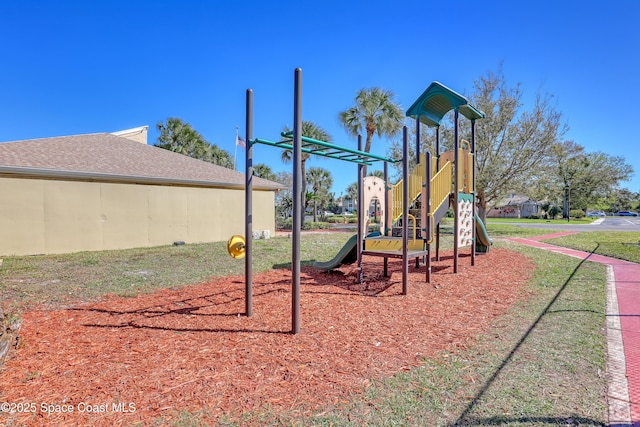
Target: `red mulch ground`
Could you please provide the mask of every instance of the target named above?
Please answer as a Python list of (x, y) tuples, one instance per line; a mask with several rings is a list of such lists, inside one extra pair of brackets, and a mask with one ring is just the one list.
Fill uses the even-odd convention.
[[(0, 372), (0, 401), (35, 403), (36, 414), (0, 415), (0, 419), (33, 425), (88, 425), (105, 426), (128, 425), (186, 411), (208, 410), (213, 421), (222, 414), (235, 414), (269, 405), (272, 411), (293, 410), (303, 413), (346, 400), (349, 394), (362, 392), (372, 379), (380, 379), (421, 364), (422, 358), (464, 348), (524, 294), (522, 287), (534, 267), (523, 255), (500, 248), (476, 258), (476, 267), (470, 267), (468, 253), (460, 257), (460, 273), (453, 274), (450, 256), (434, 264), (432, 284), (425, 284), (424, 268), (410, 267), (409, 296), (401, 296), (401, 262), (390, 261), (391, 278), (382, 278), (382, 258), (364, 258), (365, 284), (356, 285), (354, 264), (331, 273), (305, 268), (301, 276), (301, 334), (291, 335), (290, 270), (276, 270), (254, 275), (254, 315), (250, 318), (238, 314), (244, 312), (244, 277), (216, 278), (205, 284), (130, 298), (108, 297), (102, 302), (57, 311), (35, 310), (24, 313), (21, 334), (23, 345), (15, 351)], [(46, 413), (41, 405), (72, 405), (73, 414)], [(79, 412), (85, 405), (106, 405), (106, 413)], [(113, 411), (112, 403), (135, 404), (135, 412)]]

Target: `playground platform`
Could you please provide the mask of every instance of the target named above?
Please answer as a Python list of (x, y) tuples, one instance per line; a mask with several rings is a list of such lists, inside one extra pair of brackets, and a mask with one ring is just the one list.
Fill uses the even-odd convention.
[(607, 286), (606, 326), (607, 336), (607, 379), (608, 385), (607, 400), (609, 415), (609, 426), (621, 427), (626, 426), (640, 426), (640, 264), (553, 245), (540, 241), (569, 234), (574, 232), (563, 232), (528, 238), (510, 238), (511, 241), (566, 255), (607, 265), (608, 269)]

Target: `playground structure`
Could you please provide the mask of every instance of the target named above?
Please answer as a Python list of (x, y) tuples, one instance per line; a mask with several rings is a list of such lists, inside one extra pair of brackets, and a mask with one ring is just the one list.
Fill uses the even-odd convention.
[[(403, 128), (403, 159), (393, 159), (362, 151), (362, 137), (358, 136), (358, 146), (356, 150), (302, 136), (302, 69), (296, 69), (294, 79), (294, 132), (282, 133), (283, 140), (277, 142), (253, 137), (253, 91), (249, 88), (246, 93), (245, 224), (245, 236), (252, 236), (252, 203), (253, 145), (260, 144), (291, 150), (293, 155), (292, 278), (292, 334), (300, 333), (300, 241), (301, 219), (300, 203), (301, 193), (301, 160), (303, 152), (358, 164), (358, 234), (352, 237), (333, 260), (315, 265), (320, 268), (331, 269), (343, 263), (357, 262), (357, 281), (362, 282), (363, 255), (384, 257), (384, 275), (388, 276), (388, 258), (402, 259), (402, 294), (408, 294), (408, 265), (410, 259), (426, 259), (426, 282), (431, 281), (431, 245), (435, 242), (437, 259), (439, 255), (440, 221), (451, 206), (454, 212), (454, 273), (458, 273), (458, 254), (461, 247), (471, 246), (471, 265), (475, 264), (476, 251), (487, 252), (491, 244), (482, 223), (475, 214), (475, 175), (474, 170), (475, 120), (485, 117), (483, 113), (471, 105), (467, 99), (437, 82), (433, 82), (407, 111), (407, 115), (416, 119), (416, 156), (419, 161), (413, 171), (409, 173), (407, 126)], [(252, 239), (234, 235), (229, 242), (229, 252), (235, 258), (245, 257), (245, 315), (252, 316)], [(454, 109), (454, 149), (440, 155), (439, 127), (444, 115)], [(435, 163), (430, 152), (420, 154), (420, 124), (436, 127)], [(369, 204), (375, 198), (380, 202), (381, 220), (381, 233), (368, 234)], [(471, 121), (471, 140), (465, 149), (460, 148), (459, 129), (459, 113)], [(403, 161), (403, 179), (392, 188), (388, 184), (388, 164)], [(383, 161), (384, 179), (363, 176), (363, 166)], [(408, 224), (412, 222), (411, 241)]]

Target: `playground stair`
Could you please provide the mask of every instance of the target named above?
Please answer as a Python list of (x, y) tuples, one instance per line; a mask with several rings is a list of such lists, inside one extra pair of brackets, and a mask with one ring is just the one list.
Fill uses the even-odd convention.
[[(431, 211), (427, 213), (422, 201), (426, 198), (426, 191), (422, 184), (425, 180), (426, 172), (424, 165), (426, 161), (425, 155), (421, 155), (421, 162), (409, 173), (409, 221), (409, 250), (421, 250), (424, 246), (424, 239), (423, 234), (425, 229), (422, 219), (426, 217), (432, 217), (431, 232), (446, 214), (450, 205), (450, 196), (452, 189), (452, 163), (448, 160), (440, 170), (436, 170), (435, 161), (432, 165), (431, 194)], [(403, 182), (401, 180), (392, 187), (391, 199), (392, 209), (392, 223), (391, 236), (383, 236), (365, 240), (365, 249), (370, 250), (384, 250), (388, 251), (401, 249), (402, 241), (397, 237), (401, 237), (401, 231), (403, 191)], [(432, 241), (432, 235), (426, 238)]]
[[(448, 211), (450, 204), (450, 197), (452, 190), (452, 162), (448, 161), (437, 171), (435, 161), (432, 166), (431, 193), (431, 212), (427, 213), (423, 206), (423, 201), (426, 196), (422, 183), (425, 179), (425, 168), (423, 165), (426, 160), (424, 155), (422, 155), (420, 164), (415, 167), (409, 176), (409, 214), (416, 220), (416, 226), (419, 236), (425, 227), (423, 223), (423, 217), (432, 216), (432, 228), (441, 221)], [(392, 187), (392, 235), (397, 236), (401, 236), (401, 230), (403, 189), (402, 180)]]
[[(422, 195), (423, 183), (425, 180), (425, 169), (424, 164), (426, 161), (426, 156), (422, 153), (420, 157), (420, 162), (410, 173), (408, 177), (409, 185), (409, 204), (411, 205)], [(391, 187), (392, 200), (391, 201), (392, 211), (391, 218), (391, 222), (394, 223), (398, 221), (402, 215), (403, 209), (403, 180), (400, 180), (399, 182)]]

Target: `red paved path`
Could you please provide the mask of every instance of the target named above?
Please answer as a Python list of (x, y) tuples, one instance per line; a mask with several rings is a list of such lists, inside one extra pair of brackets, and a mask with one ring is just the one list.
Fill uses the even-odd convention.
[[(512, 238), (508, 240), (579, 258), (612, 266), (614, 272), (615, 288), (618, 301), (618, 306), (626, 366), (626, 373), (629, 395), (630, 423), (634, 426), (640, 426), (640, 264), (630, 262), (608, 257), (556, 246), (539, 241), (574, 233), (572, 232), (564, 232), (529, 238)], [(625, 423), (615, 425), (630, 425)]]

